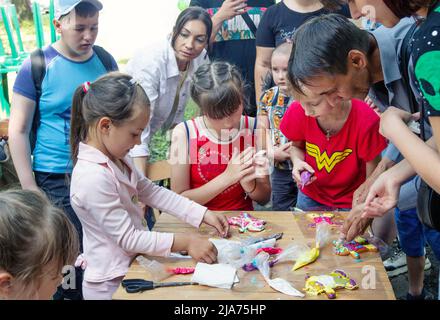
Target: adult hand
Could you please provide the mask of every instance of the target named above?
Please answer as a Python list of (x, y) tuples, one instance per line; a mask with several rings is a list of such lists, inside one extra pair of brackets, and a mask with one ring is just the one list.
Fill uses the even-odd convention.
[(229, 225), (226, 217), (222, 214), (213, 212), (209, 210), (205, 213), (203, 220), (203, 224), (204, 223), (216, 229), (219, 235), (224, 238), (227, 238), (229, 233)]
[(341, 237), (347, 241), (351, 241), (358, 236), (364, 234), (366, 230), (372, 223), (373, 219), (362, 217), (363, 210), (364, 208), (364, 204), (360, 204), (359, 206), (353, 207), (349, 214), (345, 220), (343, 225), (341, 228)]
[(395, 181), (392, 176), (391, 176), (386, 172), (381, 175), (378, 178), (371, 187), (366, 199), (365, 207), (363, 211), (363, 218), (370, 218), (381, 217), (396, 206), (398, 201), (400, 188), (400, 184)]
[(222, 5), (218, 12), (219, 17), (224, 21), (228, 20), (238, 15), (240, 15), (246, 12), (247, 2), (247, 0), (225, 0)]
[(387, 170), (395, 165), (395, 162), (389, 159), (385, 155), (381, 160), (369, 177), (366, 180), (353, 194), (352, 207), (355, 207), (360, 204), (365, 202), (370, 188), (377, 178)]

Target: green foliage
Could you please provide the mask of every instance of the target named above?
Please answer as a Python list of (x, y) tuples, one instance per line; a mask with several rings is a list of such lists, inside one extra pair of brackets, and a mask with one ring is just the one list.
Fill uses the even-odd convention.
[[(170, 140), (171, 134), (164, 135), (159, 132), (157, 132), (152, 138), (150, 145), (150, 150), (151, 154), (150, 158), (150, 162), (154, 162), (168, 159), (168, 155), (170, 144)], [(198, 116), (199, 110), (196, 104), (191, 100), (190, 100), (187, 105), (185, 112), (185, 120), (191, 119)]]
[(18, 17), (22, 20), (26, 20), (31, 21), (33, 17), (32, 12), (31, 1), (29, 0), (11, 0), (11, 3), (15, 5), (17, 10)]

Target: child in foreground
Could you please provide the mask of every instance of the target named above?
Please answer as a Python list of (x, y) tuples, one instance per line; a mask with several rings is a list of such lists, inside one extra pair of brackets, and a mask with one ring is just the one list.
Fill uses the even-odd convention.
[(0, 299), (23, 300), (50, 300), (63, 280), (62, 273), (64, 266), (73, 265), (79, 252), (79, 240), (74, 227), (62, 210), (53, 206), (41, 192), (24, 190), (11, 190), (0, 193)]
[(140, 137), (150, 118), (150, 106), (149, 101), (142, 87), (129, 76), (119, 73), (111, 73), (91, 84), (87, 83), (77, 89), (74, 96), (72, 110), (71, 143), (74, 166), (71, 187), (71, 203), (82, 224), (84, 231), (84, 244), (83, 265), (85, 269), (83, 285), (84, 299), (111, 299), (127, 271), (132, 260), (139, 254), (146, 254), (154, 256), (167, 256), (172, 252), (186, 251), (198, 262), (215, 263), (217, 255), (216, 249), (208, 239), (192, 233), (173, 234), (153, 232), (148, 230), (139, 202), (176, 216), (195, 227), (199, 227), (202, 222), (214, 227), (222, 237), (227, 236), (229, 227), (225, 217), (210, 211), (198, 204), (152, 183), (136, 169), (128, 153), (133, 146), (140, 143)]

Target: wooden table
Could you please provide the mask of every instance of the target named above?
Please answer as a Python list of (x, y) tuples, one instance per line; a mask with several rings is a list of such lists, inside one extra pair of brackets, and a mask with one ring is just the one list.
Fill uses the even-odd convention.
[[(301, 291), (304, 287), (306, 274), (315, 275), (326, 274), (336, 269), (342, 269), (358, 282), (359, 289), (352, 291), (343, 289), (337, 292), (337, 299), (368, 300), (395, 300), (395, 295), (378, 252), (361, 253), (361, 261), (357, 261), (349, 256), (338, 256), (333, 253), (333, 246), (330, 244), (321, 250), (321, 254), (316, 262), (299, 270), (292, 272), (293, 262), (276, 264), (272, 269), (271, 278), (281, 277), (290, 282), (296, 289)], [(139, 300), (243, 300), (302, 299), (285, 295), (275, 291), (267, 285), (259, 271), (247, 272), (239, 270), (240, 283), (235, 285), (232, 290), (227, 290), (202, 286), (192, 286), (168, 288), (159, 288), (141, 293), (129, 294), (121, 287), (113, 294), (113, 299)], [(236, 228), (231, 225), (231, 240), (252, 236), (267, 236), (281, 232), (285, 233), (283, 238), (277, 242), (278, 246), (284, 248), (293, 243), (305, 243), (313, 247), (315, 235), (315, 230), (309, 226), (311, 222), (306, 214), (294, 214), (290, 212), (253, 212), (250, 214), (267, 221), (266, 230), (262, 232), (250, 234), (240, 234)], [(167, 214), (162, 214), (153, 230), (161, 232), (198, 232), (194, 228)], [(126, 279), (138, 278), (151, 279), (149, 273), (134, 260), (126, 276)], [(195, 262), (191, 259), (154, 258), (158, 261), (172, 267), (188, 267), (195, 266)], [(174, 275), (163, 281), (190, 281), (192, 275)], [(205, 235), (213, 237), (214, 233), (212, 228), (203, 226), (199, 232)], [(328, 299), (324, 294), (317, 297), (306, 295), (305, 299)], [(342, 213), (336, 213), (336, 221), (343, 221)], [(229, 216), (237, 215), (237, 212), (224, 212)], [(375, 283), (369, 281), (376, 277)], [(335, 240), (338, 232), (335, 230)]]

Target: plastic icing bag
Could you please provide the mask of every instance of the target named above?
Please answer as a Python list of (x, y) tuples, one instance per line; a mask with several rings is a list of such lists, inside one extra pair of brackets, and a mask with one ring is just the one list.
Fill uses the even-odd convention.
[(275, 260), (277, 264), (278, 263), (290, 261), (295, 261), (303, 254), (310, 250), (310, 248), (304, 244), (293, 244), (284, 249), (282, 253), (277, 256)]
[(273, 247), (277, 240), (273, 238), (271, 239), (260, 242), (247, 246), (241, 242), (231, 241), (223, 239), (211, 239), (211, 242), (213, 242), (217, 249), (218, 253), (218, 263), (229, 264), (238, 269), (244, 266), (244, 265), (252, 263), (253, 260), (257, 254), (257, 250), (264, 248)]
[(302, 190), (305, 186), (311, 179), (313, 175), (313, 174), (305, 170), (303, 171), (302, 171), (300, 175), (301, 179), (301, 184), (300, 186)]
[(332, 230), (332, 229), (331, 225), (327, 223), (324, 221), (325, 222), (318, 223), (316, 226), (316, 247), (319, 248), (323, 248), (328, 244), (331, 242)]
[(368, 241), (368, 242), (376, 247), (379, 251), (381, 255), (381, 256), (385, 256), (389, 253), (390, 249), (390, 248), (384, 241), (370, 233), (371, 234), (367, 237), (364, 238)]
[(139, 256), (137, 257), (136, 258), (137, 262), (143, 267), (148, 270), (151, 275), (153, 281), (158, 282), (159, 282), (167, 278), (171, 275), (167, 270), (166, 266), (162, 264), (157, 261), (148, 259), (143, 256)]
[(331, 240), (331, 225), (325, 222), (322, 222), (316, 225), (315, 247), (304, 252), (298, 257), (292, 269), (294, 271), (314, 262), (318, 259), (320, 253), (319, 249), (325, 247)]
[(270, 287), (277, 291), (290, 296), (301, 297), (305, 297), (302, 293), (293, 287), (292, 287), (290, 283), (285, 280), (280, 278), (270, 279), (269, 255), (270, 254), (264, 253), (266, 252), (262, 252), (256, 256), (255, 260), (257, 268), (259, 269), (263, 277)]
[(299, 256), (294, 265), (292, 269), (294, 271), (299, 269), (303, 267), (316, 261), (319, 256), (319, 248), (314, 248), (310, 249)]

